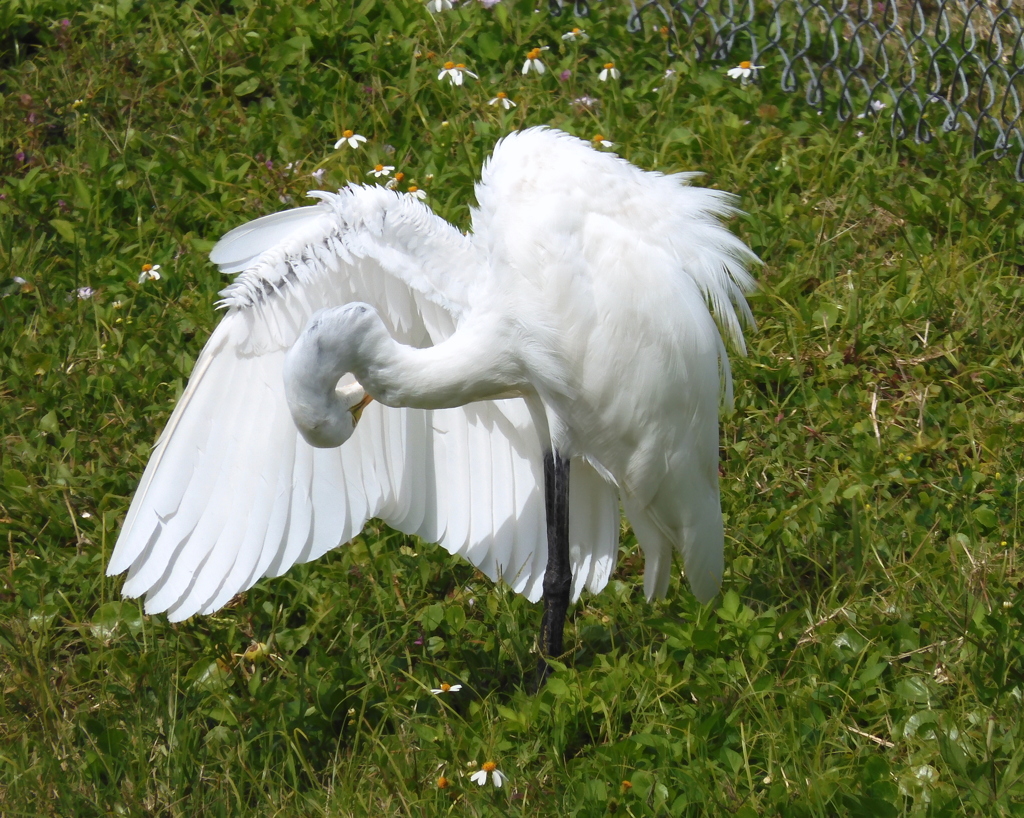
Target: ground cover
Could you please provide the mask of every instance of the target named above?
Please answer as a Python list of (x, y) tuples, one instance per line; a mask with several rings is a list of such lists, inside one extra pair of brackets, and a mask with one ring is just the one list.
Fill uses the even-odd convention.
[[(529, 2), (471, 3), (433, 14), (420, 2), (90, 4), (27, 0), (0, 5), (0, 537), (6, 546), (0, 594), (0, 815), (871, 815), (1016, 815), (1021, 807), (1024, 594), (1016, 554), (1020, 532), (1024, 235), (1008, 166), (969, 159), (969, 146), (953, 135), (928, 145), (892, 144), (883, 115), (839, 124), (776, 89), (777, 66), (767, 59), (759, 86), (726, 77), (726, 66), (667, 56), (664, 32), (628, 33), (624, 4), (593, 3), (589, 19), (552, 18)], [(236, 224), (389, 166), (443, 216), (465, 228), (474, 178), (495, 140), (511, 129), (541, 123), (614, 144), (610, 149), (651, 170), (704, 170), (704, 183), (736, 192), (745, 214), (732, 225), (765, 261), (751, 305), (759, 323), (746, 357), (734, 356), (736, 409), (722, 421), (722, 487), (727, 529), (727, 573), (721, 597), (700, 607), (677, 576), (665, 602), (644, 602), (636, 539), (624, 529), (619, 566), (606, 592), (583, 598), (566, 633), (575, 653), (538, 696), (528, 692), (539, 611), (435, 547), (372, 525), (351, 545), (256, 587), (218, 614), (173, 626), (126, 600), (102, 572), (149, 451), (214, 323), (222, 278), (205, 259), (214, 240)], [(468, 780), (489, 759), (508, 777), (501, 790)], [(440, 75), (448, 61), (473, 72), (458, 86)], [(543, 47), (544, 73), (522, 71), (530, 50)], [(367, 142), (333, 147), (347, 129)], [(462, 690), (433, 695), (442, 682)]]

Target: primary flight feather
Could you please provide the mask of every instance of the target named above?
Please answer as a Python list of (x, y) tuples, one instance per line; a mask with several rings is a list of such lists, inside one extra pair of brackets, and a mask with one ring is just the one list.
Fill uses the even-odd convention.
[(586, 587), (595, 594), (604, 587), (616, 563), (621, 503), (645, 554), (645, 591), (650, 598), (666, 593), (673, 549), (681, 552), (687, 579), (701, 602), (718, 592), (723, 568), (723, 532), (718, 489), (718, 408), (722, 385), (731, 390), (723, 333), (742, 349), (753, 253), (719, 222), (733, 212), (729, 194), (690, 186), (688, 175), (650, 173), (554, 129), (532, 128), (504, 137), (483, 169), (470, 233), (462, 234), (413, 197), (377, 187), (350, 186), (336, 193), (314, 192), (320, 203), (268, 216), (228, 232), (210, 255), (223, 271), (241, 273), (222, 295), (227, 313), (207, 344), (145, 470), (108, 567), (108, 575), (128, 570), (124, 594), (145, 597), (147, 613), (166, 611), (173, 621), (216, 610), (264, 576), (275, 576), (350, 540), (371, 516), (461, 555), (489, 576), (548, 606), (540, 647), (548, 656), (560, 653), (563, 607)]

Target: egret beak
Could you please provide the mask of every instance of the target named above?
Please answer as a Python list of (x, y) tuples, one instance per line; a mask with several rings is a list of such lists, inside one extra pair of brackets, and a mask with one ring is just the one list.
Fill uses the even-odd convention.
[(350, 408), (350, 411), (353, 417), (353, 425), (358, 424), (364, 409), (373, 399), (371, 395), (366, 394), (359, 403)]

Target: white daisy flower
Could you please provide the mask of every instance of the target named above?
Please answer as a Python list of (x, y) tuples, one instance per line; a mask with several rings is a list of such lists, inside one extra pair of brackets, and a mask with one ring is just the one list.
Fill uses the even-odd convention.
[(367, 176), (372, 174), (375, 178), (387, 177), (394, 170), (394, 166), (377, 164), (374, 168), (367, 172)]
[(438, 75), (439, 81), (447, 77), (450, 84), (461, 86), (463, 83), (463, 74), (466, 74), (474, 78), (478, 78), (477, 75), (469, 71), (464, 64), (447, 61)]
[(358, 148), (360, 144), (367, 141), (366, 137), (355, 133), (351, 130), (347, 129), (343, 131), (341, 138), (333, 145), (335, 150), (339, 149), (345, 144), (352, 148)]
[[(407, 189), (407, 193), (412, 196), (420, 200), (425, 200), (426, 196), (426, 192), (420, 189), (415, 185), (410, 185)], [(462, 688), (459, 684), (458, 688)]]
[(138, 278), (138, 283), (142, 284), (150, 280), (160, 280), (161, 276), (160, 272), (159, 272), (161, 265), (144, 264)]
[(603, 67), (599, 74), (599, 81), (607, 81), (610, 76), (613, 79), (618, 79), (620, 76), (620, 72), (615, 66), (614, 62), (607, 62)]
[(614, 143), (608, 140), (601, 134), (596, 134), (592, 139), (592, 143), (599, 145), (606, 148), (610, 148), (614, 146)]
[(887, 106), (886, 104), (878, 100), (871, 100), (870, 106), (873, 112), (877, 113), (886, 108)]
[(585, 31), (579, 28), (573, 28), (572, 30), (561, 35), (561, 40), (569, 42), (574, 42), (577, 40), (587, 39), (588, 37)]
[[(447, 683), (441, 683), (440, 688), (431, 689), (431, 691), (434, 695), (438, 695), (451, 692), (452, 693), (460, 691), (462, 688), (462, 684), (456, 684), (452, 685)], [(413, 192), (412, 189), (415, 186), (411, 186), (409, 191)], [(414, 191), (418, 193), (423, 191)]]
[(509, 110), (512, 107), (516, 107), (517, 104), (509, 98), (505, 92), (498, 92), (496, 96), (489, 100), (488, 104), (493, 106), (500, 104), (505, 110)]
[(531, 69), (539, 74), (545, 73), (546, 69), (545, 65), (540, 59), (542, 51), (548, 50), (548, 47), (532, 48), (527, 54), (527, 58), (522, 69), (522, 74), (527, 75)]
[(490, 774), (493, 785), (500, 788), (503, 784), (507, 777), (496, 768), (496, 763), (492, 761), (487, 761), (482, 766), (482, 768), (471, 776), (470, 780), (483, 787), (487, 782), (488, 774)]
[(435, 13), (439, 13), (446, 10), (450, 10), (453, 8), (453, 4), (452, 0), (430, 0), (427, 4), (428, 10)]
[(738, 66), (728, 69), (727, 74), (730, 78), (739, 79), (745, 81), (752, 77), (757, 70), (765, 67), (756, 65), (749, 61), (741, 61)]

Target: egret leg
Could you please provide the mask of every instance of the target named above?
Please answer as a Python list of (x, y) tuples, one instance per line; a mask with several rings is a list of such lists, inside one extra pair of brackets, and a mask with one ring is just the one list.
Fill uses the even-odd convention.
[(548, 559), (543, 585), (544, 608), (539, 639), (539, 657), (537, 671), (537, 690), (541, 688), (551, 671), (544, 657), (556, 658), (562, 656), (564, 623), (570, 599), (572, 576), (569, 551), (569, 460), (561, 458), (558, 453), (549, 451), (545, 454), (544, 463), (546, 527), (548, 550)]

